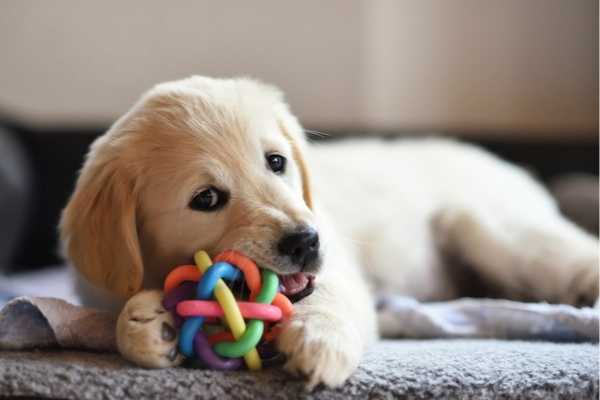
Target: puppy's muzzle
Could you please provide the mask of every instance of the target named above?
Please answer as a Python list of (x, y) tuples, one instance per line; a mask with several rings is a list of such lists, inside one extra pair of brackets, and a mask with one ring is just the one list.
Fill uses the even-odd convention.
[(285, 234), (278, 243), (277, 248), (279, 252), (282, 256), (289, 257), (292, 263), (300, 267), (300, 271), (303, 271), (317, 259), (319, 255), (320, 242), (318, 233), (315, 229), (308, 227), (301, 227), (301, 228), (293, 232)]

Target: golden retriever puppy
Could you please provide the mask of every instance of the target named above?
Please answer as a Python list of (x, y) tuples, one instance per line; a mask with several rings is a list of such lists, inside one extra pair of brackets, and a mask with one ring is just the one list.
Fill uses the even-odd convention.
[[(115, 296), (124, 300), (144, 289), (160, 288), (166, 275), (174, 266), (190, 263), (195, 252), (201, 248), (212, 254), (228, 249), (240, 250), (264, 267), (280, 274), (285, 293), (292, 296), (315, 284), (317, 290), (296, 306), (295, 315), (279, 338), (279, 348), (290, 357), (286, 368), (309, 375), (311, 383), (340, 384), (355, 368), (367, 344), (375, 338), (375, 314), (365, 281), (360, 277), (357, 258), (342, 246), (313, 199), (308, 168), (304, 159), (305, 133), (283, 102), (281, 92), (250, 80), (217, 80), (195, 77), (182, 81), (159, 85), (145, 95), (137, 105), (92, 145), (73, 195), (62, 217), (61, 232), (68, 258), (89, 283), (106, 291), (103, 300), (92, 287), (81, 291), (83, 299), (95, 296), (94, 305), (108, 305)], [(167, 358), (171, 352), (161, 350)]]
[[(238, 250), (280, 275), (284, 292), (290, 296), (315, 291), (297, 303), (295, 315), (285, 325), (277, 345), (288, 356), (287, 369), (307, 376), (309, 385), (339, 385), (353, 372), (369, 343), (376, 338), (376, 314), (370, 290), (414, 296), (422, 300), (447, 299), (460, 295), (448, 260), (459, 258), (508, 297), (570, 303), (591, 302), (598, 297), (598, 241), (562, 218), (549, 195), (524, 172), (476, 148), (444, 140), (382, 142), (374, 140), (308, 146), (301, 127), (277, 89), (248, 79), (225, 80), (196, 77), (156, 86), (92, 145), (74, 192), (62, 216), (60, 229), (66, 255), (84, 279), (79, 282), (83, 301), (96, 306), (120, 308), (126, 300), (142, 290), (159, 289), (166, 275), (175, 266), (192, 262), (192, 255), (201, 248), (212, 254), (228, 249)], [(160, 293), (151, 292), (124, 308), (118, 327), (119, 347), (125, 356), (144, 366), (168, 366), (179, 362), (169, 321), (159, 303)], [(393, 334), (389, 327), (381, 326), (383, 333)]]

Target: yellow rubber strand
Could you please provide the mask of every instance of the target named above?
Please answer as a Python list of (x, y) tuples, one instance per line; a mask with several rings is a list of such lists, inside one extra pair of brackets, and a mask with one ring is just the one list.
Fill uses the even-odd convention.
[[(217, 300), (223, 308), (225, 319), (230, 328), (232, 333), (236, 340), (242, 337), (246, 329), (246, 325), (232, 292), (223, 280), (219, 279), (215, 287), (214, 293)], [(261, 359), (255, 347), (243, 356), (249, 370), (260, 370), (262, 366)], [(205, 251), (198, 251), (194, 256), (194, 261), (203, 274), (212, 264), (210, 257)]]

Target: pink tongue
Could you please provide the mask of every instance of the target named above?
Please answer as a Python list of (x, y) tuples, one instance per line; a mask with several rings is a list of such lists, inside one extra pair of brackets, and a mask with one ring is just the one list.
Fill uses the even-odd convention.
[(286, 275), (280, 276), (280, 281), (283, 288), (283, 293), (286, 295), (292, 295), (297, 293), (303, 290), (308, 284), (309, 279), (307, 277), (304, 273), (294, 273), (296, 274)]

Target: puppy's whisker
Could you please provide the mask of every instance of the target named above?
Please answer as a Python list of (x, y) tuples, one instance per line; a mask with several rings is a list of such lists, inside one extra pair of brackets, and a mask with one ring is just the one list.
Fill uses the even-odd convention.
[(315, 130), (308, 129), (304, 129), (304, 131), (307, 135), (314, 136), (321, 138), (323, 138), (330, 137), (331, 135), (327, 133)]

